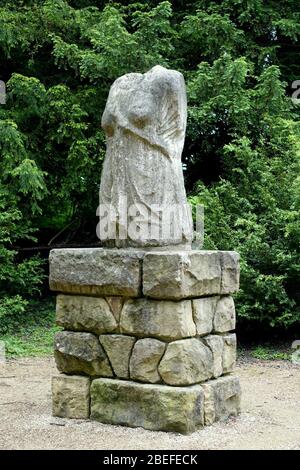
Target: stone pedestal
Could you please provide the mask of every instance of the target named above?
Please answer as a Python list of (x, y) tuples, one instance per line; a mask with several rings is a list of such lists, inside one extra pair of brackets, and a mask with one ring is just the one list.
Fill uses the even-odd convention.
[(203, 426), (239, 413), (240, 407), (240, 392), (239, 381), (233, 374), (236, 359), (235, 310), (232, 294), (238, 291), (239, 279), (239, 258), (236, 252), (208, 251), (149, 251), (93, 248), (89, 249), (66, 249), (52, 250), (50, 257), (50, 288), (58, 292), (56, 312), (57, 323), (65, 330), (56, 334), (54, 352), (59, 374), (53, 378), (53, 415), (70, 418), (90, 418), (105, 423), (143, 427), (147, 429), (190, 433)]

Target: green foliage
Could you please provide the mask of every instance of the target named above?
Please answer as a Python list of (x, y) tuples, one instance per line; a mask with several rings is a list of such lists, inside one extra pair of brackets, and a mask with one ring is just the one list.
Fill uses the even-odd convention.
[(42, 301), (36, 302), (32, 301), (28, 303), (22, 314), (19, 318), (18, 324), (8, 328), (5, 334), (0, 334), (0, 340), (4, 342), (7, 357), (38, 356), (50, 355), (53, 350), (54, 333), (60, 329), (54, 325), (55, 317), (55, 307), (54, 298)]
[(256, 359), (263, 360), (289, 360), (291, 355), (292, 354), (285, 351), (278, 350), (278, 349), (271, 346), (264, 346), (260, 345), (251, 350), (250, 355)]
[(36, 257), (22, 260), (18, 260), (17, 255), (17, 251), (11, 248), (14, 243), (21, 239), (32, 239), (31, 230), (28, 223), (24, 219), (21, 212), (15, 208), (16, 201), (12, 198), (0, 187), (0, 333), (4, 333), (10, 329), (17, 326), (26, 309), (28, 303), (27, 299), (32, 296), (36, 295), (39, 291), (39, 286), (42, 281), (43, 275), (41, 267), (41, 260)]
[(39, 260), (22, 260), (17, 254), (19, 246), (28, 243), (34, 234), (38, 243), (59, 242), (95, 242), (96, 212), (99, 182), (105, 147), (101, 118), (109, 88), (114, 79), (127, 72), (144, 72), (157, 63), (182, 70), (187, 82), (189, 108), (187, 137), (183, 157), (186, 168), (185, 179), (191, 202), (205, 205), (205, 247), (216, 249), (236, 249), (242, 256), (241, 291), (238, 296), (238, 313), (241, 325), (290, 327), (299, 321), (299, 223), (300, 182), (299, 175), (299, 107), (293, 105), (289, 98), (292, 81), (300, 78), (299, 52), (300, 14), (298, 2), (294, 0), (275, 2), (259, 0), (183, 1), (153, 1), (125, 2), (82, 0), (0, 0), (0, 47), (1, 79), (7, 83), (8, 97), (6, 106), (0, 104), (0, 189), (1, 197), (0, 234), (0, 323), (4, 311), (15, 311), (15, 318), (21, 316), (27, 299), (37, 291), (41, 277)]
[[(250, 85), (248, 75), (251, 68), (243, 58), (234, 60), (226, 56), (214, 62), (212, 66), (202, 64), (190, 82), (191, 111), (190, 118), (193, 126), (218, 131), (226, 126), (228, 141), (219, 150), (219, 156), (222, 167), (222, 178), (209, 187), (198, 183), (197, 195), (191, 197), (192, 204), (203, 204), (205, 209), (206, 238), (205, 247), (215, 249), (230, 249), (234, 247), (241, 255), (241, 289), (237, 297), (237, 308), (241, 322), (256, 322), (264, 326), (290, 326), (299, 322), (300, 314), (294, 286), (299, 276), (299, 257), (300, 235), (299, 214), (300, 126), (293, 119), (290, 101), (285, 96), (278, 68), (274, 66), (268, 67), (258, 78), (252, 75)], [(204, 75), (210, 78), (204, 81)]]

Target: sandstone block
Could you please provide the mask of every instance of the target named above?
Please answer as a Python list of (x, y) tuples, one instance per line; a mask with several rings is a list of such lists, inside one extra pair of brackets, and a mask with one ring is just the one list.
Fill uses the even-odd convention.
[(236, 361), (236, 354), (237, 344), (236, 335), (232, 333), (233, 334), (226, 334), (222, 335), (223, 341), (224, 341), (223, 352), (223, 374), (228, 373), (233, 371), (235, 367)]
[(119, 377), (124, 379), (129, 378), (129, 361), (133, 346), (136, 340), (134, 337), (123, 335), (116, 335), (101, 335), (99, 338), (100, 342), (104, 349), (109, 359), (111, 365), (115, 374)]
[(194, 321), (196, 326), (197, 335), (202, 336), (209, 334), (213, 328), (213, 321), (217, 303), (219, 296), (213, 296), (211, 297), (206, 297), (192, 300), (193, 314)]
[(106, 355), (99, 342), (97, 337), (90, 333), (65, 332), (65, 331), (56, 333), (54, 343), (54, 353), (57, 367), (59, 371), (69, 374), (83, 374), (93, 376), (98, 376), (111, 377), (113, 374)]
[(235, 307), (234, 302), (232, 296), (222, 296), (218, 298), (215, 311), (213, 323), (213, 331), (220, 333), (227, 332), (235, 329)]
[(153, 298), (168, 299), (177, 299), (207, 296), (235, 292), (238, 290), (239, 269), (238, 265), (239, 255), (233, 252), (190, 250), (192, 251), (164, 252), (154, 252), (146, 253), (143, 264), (143, 292), (145, 296)]
[(193, 320), (191, 301), (189, 300), (177, 302), (169, 301), (161, 301), (142, 298), (140, 299), (130, 299), (125, 302), (121, 315), (120, 326), (121, 333), (132, 334), (139, 337), (155, 337), (164, 340), (172, 340), (196, 335), (196, 329)]
[(205, 381), (211, 378), (213, 374), (213, 356), (211, 350), (200, 340), (196, 338), (188, 338), (190, 339), (179, 340), (168, 344), (166, 351), (160, 363), (158, 370), (161, 377), (166, 384), (171, 385), (189, 385)]
[(222, 276), (221, 289), (221, 294), (229, 294), (233, 293), (238, 292), (239, 288), (240, 269), (239, 262), (239, 258), (240, 258), (238, 253), (233, 251), (222, 251), (221, 254)]
[(57, 296), (56, 309), (56, 323), (68, 330), (92, 332), (96, 334), (109, 333), (115, 331), (118, 325), (115, 318), (110, 309), (108, 304), (105, 299), (93, 297), (84, 296), (64, 295), (62, 294)]
[(154, 298), (167, 299), (178, 299), (190, 297), (198, 297), (211, 294), (216, 294), (220, 293), (221, 279), (220, 257), (218, 252), (185, 251), (183, 252), (152, 252), (145, 255), (143, 267), (143, 289), (144, 295)]
[(130, 375), (131, 379), (151, 383), (157, 383), (161, 381), (157, 368), (163, 354), (165, 350), (165, 343), (159, 340), (152, 338), (145, 338), (137, 341), (133, 349), (131, 358), (130, 363)]
[(138, 251), (95, 248), (78, 248), (74, 249), (56, 249), (51, 251), (49, 259), (50, 265), (50, 289), (67, 293), (107, 296), (120, 296), (135, 297), (139, 296), (141, 289), (141, 270), (143, 253)]
[(91, 389), (91, 418), (104, 423), (134, 427), (141, 427), (152, 430), (171, 431), (183, 433), (190, 433), (196, 430), (203, 425), (203, 391), (201, 386), (185, 387), (171, 387), (163, 385), (145, 384), (140, 384), (135, 382), (106, 379), (97, 379), (92, 382)]
[(238, 415), (240, 412), (240, 406), (241, 392), (238, 378), (230, 375), (209, 381), (202, 385), (204, 391), (205, 401), (205, 425), (211, 425), (216, 421), (225, 420), (229, 417)]
[(222, 375), (223, 371), (223, 353), (224, 341), (222, 336), (216, 335), (209, 335), (203, 338), (204, 345), (205, 343), (210, 349), (212, 353), (213, 357), (213, 377), (217, 378), (218, 377)]
[(52, 411), (54, 416), (65, 418), (84, 419), (89, 419), (90, 403), (90, 379), (86, 377), (78, 376), (57, 375), (52, 377)]

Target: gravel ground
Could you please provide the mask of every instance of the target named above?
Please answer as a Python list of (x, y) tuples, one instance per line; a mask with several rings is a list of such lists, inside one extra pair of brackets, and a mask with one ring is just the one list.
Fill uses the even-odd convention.
[(183, 436), (179, 434), (147, 431), (140, 428), (136, 429), (107, 425), (89, 421), (59, 419), (51, 416), (50, 378), (55, 371), (53, 359), (23, 359), (0, 364), (0, 449), (134, 449), (186, 449), (300, 449), (300, 366), (294, 366), (286, 361), (245, 361), (238, 363), (237, 372), (240, 378), (243, 392), (242, 414), (237, 418), (205, 428), (189, 436)]

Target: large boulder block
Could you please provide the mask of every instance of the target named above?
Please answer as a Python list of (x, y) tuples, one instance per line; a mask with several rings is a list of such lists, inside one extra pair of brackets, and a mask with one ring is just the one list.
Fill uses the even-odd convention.
[(57, 375), (52, 377), (52, 410), (53, 416), (64, 418), (83, 419), (88, 419), (90, 412), (90, 379), (86, 377), (76, 376)]
[(168, 341), (193, 336), (197, 333), (193, 319), (191, 301), (185, 300), (177, 302), (171, 301), (161, 301), (141, 298), (139, 299), (130, 299), (125, 302), (121, 315), (120, 324), (120, 329), (121, 333), (130, 334), (140, 337), (153, 337)]
[(179, 386), (182, 385), (189, 385), (199, 383), (207, 380), (211, 378), (213, 374), (213, 356), (210, 348), (203, 343), (200, 339), (194, 338), (175, 341), (168, 344), (166, 351), (160, 363), (158, 370), (161, 377), (166, 384)]
[(91, 390), (91, 419), (97, 420), (104, 423), (134, 427), (141, 427), (152, 430), (161, 431), (173, 431), (181, 433), (190, 433), (196, 430), (204, 424), (204, 413), (203, 411), (204, 399), (203, 389), (199, 386), (188, 387), (169, 387), (164, 385), (142, 384), (134, 382), (109, 379), (97, 379), (92, 381)]
[(99, 335), (103, 333), (109, 333), (113, 332), (117, 329), (118, 324), (105, 299), (101, 298), (83, 296), (65, 295), (61, 294), (57, 296), (56, 309), (56, 323), (64, 328), (68, 330), (92, 332)]
[(127, 250), (119, 250), (96, 248), (77, 248), (75, 249), (55, 249), (50, 252), (49, 263), (50, 261), (50, 287), (52, 290), (67, 293), (106, 296), (114, 296), (137, 297), (141, 292), (141, 276), (143, 252)]
[(238, 378), (230, 375), (229, 375), (204, 383), (202, 386), (204, 391), (205, 401), (205, 425), (211, 425), (216, 421), (225, 420), (229, 417), (238, 415), (240, 412), (241, 390)]
[(116, 376), (120, 378), (127, 379), (129, 378), (129, 363), (130, 357), (136, 338), (130, 336), (124, 335), (119, 335), (116, 334), (112, 335), (100, 335), (99, 340), (105, 351), (107, 355), (113, 370)]
[(145, 296), (160, 299), (179, 299), (186, 298), (201, 297), (210, 295), (225, 294), (236, 292), (239, 287), (239, 255), (234, 252), (210, 251), (192, 251), (172, 252), (150, 252), (145, 255), (143, 263), (143, 292)]
[(65, 331), (56, 333), (54, 343), (54, 354), (57, 367), (59, 371), (68, 374), (83, 374), (91, 376), (97, 376), (112, 377), (113, 374), (105, 352), (101, 346), (97, 337), (90, 333), (78, 333)]
[(166, 347), (165, 343), (159, 340), (152, 338), (145, 338), (137, 341), (133, 349), (131, 358), (130, 363), (130, 375), (131, 379), (136, 380), (143, 382), (153, 383), (157, 383), (161, 381), (161, 378), (157, 371), (158, 366)]

